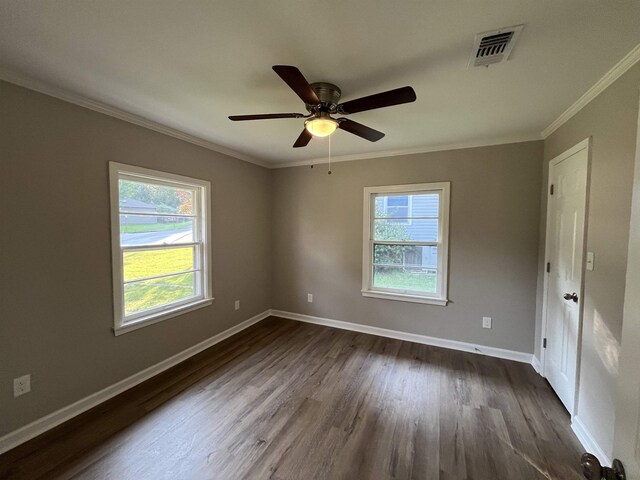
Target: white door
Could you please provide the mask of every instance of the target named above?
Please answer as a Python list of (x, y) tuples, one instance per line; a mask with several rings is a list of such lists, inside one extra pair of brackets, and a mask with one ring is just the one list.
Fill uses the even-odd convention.
[(547, 220), (547, 256), (546, 323), (544, 331), (546, 346), (544, 353), (544, 375), (556, 392), (569, 412), (574, 414), (578, 356), (578, 342), (580, 333), (582, 296), (583, 251), (587, 186), (588, 154), (589, 142), (587, 139), (550, 162)]

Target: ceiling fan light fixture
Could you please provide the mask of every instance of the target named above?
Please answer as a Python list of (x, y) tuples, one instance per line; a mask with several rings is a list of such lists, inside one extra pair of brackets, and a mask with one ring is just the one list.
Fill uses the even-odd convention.
[(305, 123), (305, 127), (309, 133), (317, 137), (326, 137), (332, 134), (338, 127), (338, 122), (328, 116), (320, 116), (315, 118), (307, 120)]

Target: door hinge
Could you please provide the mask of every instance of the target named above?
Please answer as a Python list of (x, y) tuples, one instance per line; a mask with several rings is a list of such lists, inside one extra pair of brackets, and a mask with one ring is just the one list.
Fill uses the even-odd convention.
[(553, 195), (554, 193), (554, 186), (552, 183), (550, 186), (550, 195)]
[(544, 338), (543, 341), (543, 348), (545, 348), (546, 350), (547, 346), (547, 338)]
[(546, 267), (546, 272), (549, 273), (550, 271), (550, 266), (551, 268), (550, 262), (547, 262)]

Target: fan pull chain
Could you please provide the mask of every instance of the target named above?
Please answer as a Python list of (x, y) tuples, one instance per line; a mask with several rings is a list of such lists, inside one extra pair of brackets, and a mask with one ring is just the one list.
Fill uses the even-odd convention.
[(328, 173), (330, 176), (332, 172), (331, 169), (331, 136), (330, 134), (328, 138), (329, 142), (329, 168)]

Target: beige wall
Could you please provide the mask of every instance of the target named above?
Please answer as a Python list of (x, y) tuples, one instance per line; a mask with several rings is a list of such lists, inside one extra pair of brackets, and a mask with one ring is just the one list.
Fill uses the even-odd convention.
[[(133, 374), (271, 307), (271, 173), (267, 170), (98, 113), (0, 81), (0, 231), (0, 436)], [(214, 305), (117, 337), (113, 335), (108, 167), (111, 160), (204, 179), (212, 182), (212, 227), (214, 235), (212, 249)], [(32, 375), (32, 393), (13, 399), (11, 379), (28, 373)], [(234, 312), (234, 299), (241, 299), (242, 309)]]
[[(615, 393), (618, 368), (618, 359), (622, 328), (622, 320), (634, 162), (640, 81), (640, 63), (630, 70), (549, 137), (545, 140), (542, 207), (546, 212), (548, 162), (585, 138), (592, 136), (590, 188), (586, 251), (595, 252), (595, 270), (585, 272), (584, 312), (581, 361), (577, 415), (609, 456), (613, 447)], [(541, 267), (544, 260), (544, 225), (541, 236), (540, 279), (544, 274)], [(537, 328), (539, 331), (541, 306), (539, 302)], [(535, 352), (539, 354), (539, 344)]]
[[(274, 200), (275, 216), (274, 243), (275, 277), (274, 308), (282, 310), (524, 352), (533, 352), (542, 159), (542, 142), (524, 143), (347, 162), (333, 164), (333, 175), (327, 175), (327, 165), (278, 169), (274, 173)], [(449, 305), (445, 307), (362, 297), (360, 290), (362, 273), (363, 187), (368, 186), (432, 182), (451, 181)], [(482, 316), (493, 316), (493, 330), (482, 329)], [(307, 303), (307, 293), (314, 293), (314, 303)]]

